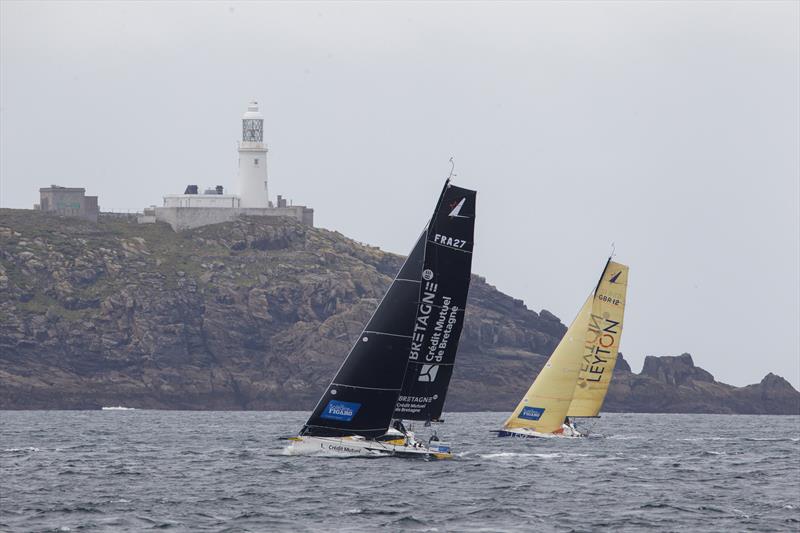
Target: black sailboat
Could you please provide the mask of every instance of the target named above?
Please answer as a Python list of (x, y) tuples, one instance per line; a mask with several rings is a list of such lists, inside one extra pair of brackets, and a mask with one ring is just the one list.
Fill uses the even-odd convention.
[(448, 178), (439, 197), (433, 215), (392, 284), (325, 392), (291, 447), (296, 452), (319, 450), (338, 453), (419, 454), (441, 455), (407, 437), (397, 439), (390, 427), (393, 418), (413, 420), (439, 421), (451, 375), (463, 322), (470, 277), (473, 242), (476, 192), (452, 185)]

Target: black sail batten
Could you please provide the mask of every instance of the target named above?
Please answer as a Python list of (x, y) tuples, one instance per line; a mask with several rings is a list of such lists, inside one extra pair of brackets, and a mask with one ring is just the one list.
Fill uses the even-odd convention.
[(394, 414), (395, 418), (411, 420), (438, 421), (441, 415), (454, 366), (458, 343), (463, 326), (470, 279), (473, 246), (476, 192), (447, 184), (438, 202), (438, 208), (428, 227), (422, 269), (422, 277), (407, 366), (402, 388)]
[(375, 438), (386, 433), (401, 387), (411, 342), (411, 336), (416, 309), (427, 233), (423, 232), (391, 285), (301, 431), (301, 435), (324, 436), (339, 436), (360, 435), (366, 438)]

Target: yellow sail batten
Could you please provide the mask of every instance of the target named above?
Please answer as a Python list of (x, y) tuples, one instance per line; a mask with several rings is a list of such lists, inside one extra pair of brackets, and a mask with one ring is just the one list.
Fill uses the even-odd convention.
[(595, 291), (588, 323), (585, 349), (581, 362), (581, 369), (567, 415), (573, 417), (593, 417), (599, 414), (610, 385), (620, 346), (628, 280), (628, 266), (610, 260)]
[(571, 403), (576, 382), (581, 370), (581, 359), (592, 306), (592, 296), (590, 295), (549, 359), (527, 392), (505, 423), (505, 428), (528, 428), (540, 433), (551, 433), (560, 429)]

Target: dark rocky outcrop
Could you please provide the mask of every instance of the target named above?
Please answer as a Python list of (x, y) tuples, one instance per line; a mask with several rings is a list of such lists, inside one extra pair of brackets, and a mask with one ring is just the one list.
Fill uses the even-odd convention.
[(770, 373), (760, 383), (739, 388), (717, 382), (710, 373), (694, 365), (691, 355), (686, 353), (676, 357), (646, 357), (642, 372), (638, 374), (631, 373), (626, 361), (624, 369), (619, 359), (604, 409), (608, 411), (635, 412), (678, 412), (763, 414), (800, 414), (800, 393), (782, 378)]
[[(286, 219), (253, 217), (176, 234), (164, 224), (137, 225), (123, 219), (102, 218), (97, 224), (49, 216), (43, 212), (0, 210), (0, 409), (53, 408), (95, 408), (112, 405), (136, 407), (192, 409), (311, 409), (398, 269), (403, 258), (350, 240), (336, 232), (307, 227)], [(548, 311), (532, 312), (521, 301), (499, 292), (479, 276), (473, 276), (466, 324), (447, 406), (451, 410), (510, 410), (526, 389), (567, 328)], [(643, 374), (635, 375), (620, 357), (607, 408), (634, 411), (797, 412), (797, 391), (779, 377), (770, 375), (761, 384), (739, 389), (721, 384), (693, 364), (690, 357), (648, 358)]]
[(662, 357), (646, 356), (641, 375), (651, 377), (660, 382), (675, 386), (685, 385), (693, 381), (708, 382), (714, 382), (713, 376), (708, 372), (700, 368), (695, 366), (690, 354), (686, 353), (676, 357)]

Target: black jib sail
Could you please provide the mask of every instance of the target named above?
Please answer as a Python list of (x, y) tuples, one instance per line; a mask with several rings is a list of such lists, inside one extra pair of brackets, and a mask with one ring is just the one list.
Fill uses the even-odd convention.
[[(408, 364), (423, 275), (423, 262), (430, 232), (426, 230), (420, 237), (402, 268), (301, 431), (301, 435), (324, 436), (362, 435), (367, 438), (375, 438), (386, 433), (393, 415)], [(442, 201), (452, 187), (446, 183), (431, 221), (435, 221), (453, 210)]]
[(436, 212), (428, 227), (419, 299), (412, 335), (408, 364), (394, 416), (399, 419), (436, 421), (440, 418), (453, 369), (459, 340), (463, 325), (470, 280), (473, 247), (476, 191), (450, 186), (445, 188)]

